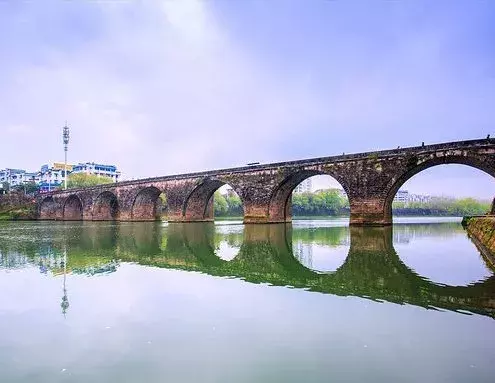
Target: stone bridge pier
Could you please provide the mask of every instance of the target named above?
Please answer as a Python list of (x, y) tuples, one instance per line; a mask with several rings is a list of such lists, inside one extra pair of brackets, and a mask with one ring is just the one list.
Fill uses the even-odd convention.
[(473, 167), (495, 177), (495, 139), (484, 139), (355, 154), (235, 168), (145, 179), (95, 187), (54, 192), (42, 195), (38, 199), (39, 219), (148, 221), (159, 219), (162, 214), (162, 201), (166, 201), (168, 222), (195, 222), (210, 221), (214, 220), (213, 201), (214, 192), (223, 185), (228, 184), (238, 195), (242, 201), (245, 223), (286, 223), (291, 221), (291, 195), (296, 186), (306, 178), (317, 175), (329, 175), (339, 182), (349, 199), (351, 225), (388, 225), (392, 223), (392, 201), (397, 191), (408, 179), (425, 169), (442, 164), (461, 164)]

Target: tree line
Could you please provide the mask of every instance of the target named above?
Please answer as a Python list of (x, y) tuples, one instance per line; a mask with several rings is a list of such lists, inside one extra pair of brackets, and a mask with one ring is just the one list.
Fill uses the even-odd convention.
[(214, 210), (215, 216), (224, 217), (239, 217), (243, 216), (243, 208), (241, 200), (238, 195), (234, 193), (230, 195), (223, 195), (217, 190), (214, 195)]
[(460, 199), (436, 197), (426, 202), (394, 202), (392, 206), (393, 214), (396, 215), (412, 215), (416, 216), (420, 215), (433, 216), (458, 216), (479, 215), (483, 215), (490, 211), (491, 207), (489, 201), (480, 201), (473, 198), (464, 198)]
[[(482, 215), (490, 211), (490, 203), (487, 201), (480, 201), (473, 198), (465, 198), (459, 199), (439, 197), (435, 197), (426, 202), (394, 202), (392, 205), (393, 214), (401, 216), (455, 216)], [(338, 189), (329, 189), (311, 193), (298, 193), (292, 195), (292, 216), (347, 216), (350, 212), (349, 202), (346, 196), (341, 194)], [(236, 194), (228, 196), (220, 194), (218, 191), (214, 195), (214, 204), (215, 216), (220, 217), (240, 217), (244, 214), (241, 200)]]
[[(293, 215), (306, 216), (349, 215), (349, 204), (347, 198), (341, 195), (339, 189), (330, 189), (312, 193), (292, 194), (292, 209)], [(243, 215), (243, 209), (241, 199), (235, 194), (229, 195), (222, 195), (217, 191), (214, 195), (214, 206), (215, 216), (220, 217), (239, 217)]]

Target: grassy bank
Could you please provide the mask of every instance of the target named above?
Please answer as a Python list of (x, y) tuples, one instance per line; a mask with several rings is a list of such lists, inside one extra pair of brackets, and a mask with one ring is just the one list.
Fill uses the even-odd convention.
[(0, 211), (0, 221), (19, 220), (29, 220), (36, 219), (36, 206), (20, 206), (22, 207), (17, 207), (5, 208)]

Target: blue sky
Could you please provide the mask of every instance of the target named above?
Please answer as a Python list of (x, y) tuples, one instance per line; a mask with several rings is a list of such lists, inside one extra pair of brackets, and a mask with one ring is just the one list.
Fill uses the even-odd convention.
[[(406, 146), (495, 135), (495, 3), (488, 1), (385, 1), (377, 2), (339, 1), (203, 1), (184, 0), (157, 2), (0, 2), (0, 157), (0, 167), (19, 167), (34, 170), (44, 163), (62, 159), (61, 128), (67, 118), (71, 129), (70, 161), (97, 161), (118, 164), (127, 179), (241, 165), (253, 161), (267, 162)], [(445, 166), (419, 174), (406, 185), (412, 192), (457, 195), (472, 195), (485, 198), (495, 195), (495, 181), (481, 172), (460, 166)]]

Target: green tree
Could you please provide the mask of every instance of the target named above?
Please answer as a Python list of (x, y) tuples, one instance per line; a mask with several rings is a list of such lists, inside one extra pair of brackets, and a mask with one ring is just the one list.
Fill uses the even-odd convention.
[(33, 194), (39, 191), (39, 186), (34, 182), (29, 182), (25, 184), (25, 188), (26, 194)]
[(165, 193), (161, 193), (159, 197), (158, 206), (158, 210), (161, 216), (166, 216), (168, 211), (167, 197), (166, 197)]
[(305, 216), (318, 215), (323, 216), (348, 214), (349, 204), (347, 198), (340, 195), (340, 191), (336, 189), (329, 189), (316, 192), (317, 193), (308, 193), (292, 194), (292, 210), (295, 216)]
[(216, 191), (214, 194), (214, 209), (215, 215), (221, 216), (225, 216), (227, 214), (228, 210), (228, 206), (227, 202), (225, 198), (220, 192)]
[(472, 198), (464, 198), (455, 201), (452, 207), (453, 212), (457, 215), (463, 215), (461, 216), (470, 215), (482, 215), (486, 213), (490, 210), (490, 204), (487, 202), (483, 203)]
[(293, 194), (292, 199), (292, 206), (294, 214), (301, 215), (306, 215), (310, 214), (310, 204), (309, 197), (310, 193), (302, 193), (300, 194)]
[(243, 211), (242, 202), (240, 198), (237, 194), (233, 194), (225, 197), (228, 207), (228, 215), (231, 216), (241, 216), (243, 215)]
[(455, 199), (453, 198), (435, 197), (428, 201), (424, 202), (393, 202), (392, 206), (394, 215), (410, 215), (414, 216), (425, 215), (452, 216), (481, 215), (487, 213), (490, 209), (490, 205), (489, 201), (479, 201), (472, 198)]
[(325, 201), (324, 205), (324, 209), (327, 214), (339, 214), (344, 207), (345, 207), (347, 198), (341, 196), (338, 190), (334, 189), (328, 189), (330, 190), (325, 190), (319, 193), (324, 200)]
[(114, 181), (108, 177), (95, 175), (91, 174), (81, 173), (73, 173), (68, 175), (67, 186), (69, 188), (76, 188), (93, 186), (112, 183)]
[(11, 191), (14, 191), (23, 193), (27, 195), (33, 194), (37, 192), (39, 189), (38, 185), (34, 182), (29, 182), (21, 185), (17, 185), (11, 188)]

